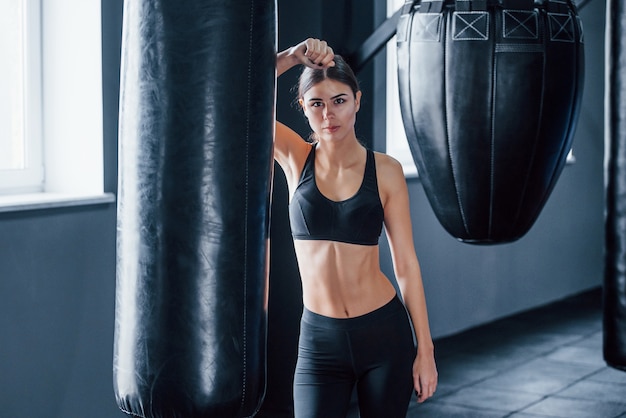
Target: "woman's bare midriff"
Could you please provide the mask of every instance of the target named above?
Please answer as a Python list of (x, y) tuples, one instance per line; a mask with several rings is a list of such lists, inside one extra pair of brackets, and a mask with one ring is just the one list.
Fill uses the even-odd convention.
[(395, 289), (389, 280), (380, 270), (378, 246), (358, 245), (331, 241), (309, 240), (295, 240), (294, 243), (302, 281), (304, 306), (311, 311), (325, 316), (337, 318), (348, 318), (363, 315), (383, 306), (393, 298), (396, 293)]

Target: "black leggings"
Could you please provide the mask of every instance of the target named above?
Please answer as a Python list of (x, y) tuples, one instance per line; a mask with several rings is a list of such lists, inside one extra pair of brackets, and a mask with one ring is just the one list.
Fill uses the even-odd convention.
[(410, 322), (404, 306), (397, 296), (386, 305), (370, 313), (354, 318), (341, 319), (331, 318), (316, 314), (305, 309), (302, 316), (298, 355), (294, 383), (295, 418), (346, 418), (354, 385), (356, 387), (361, 418), (405, 418), (413, 390), (412, 367), (416, 352)]

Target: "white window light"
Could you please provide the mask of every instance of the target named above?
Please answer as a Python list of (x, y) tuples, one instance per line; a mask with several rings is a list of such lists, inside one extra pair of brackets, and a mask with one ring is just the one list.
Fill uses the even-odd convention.
[[(387, 105), (386, 114), (386, 153), (398, 160), (402, 165), (406, 177), (415, 177), (418, 173), (411, 154), (403, 124), (401, 114), (398, 90), (397, 68), (396, 37), (394, 36), (387, 44), (387, 72), (386, 82), (387, 96), (386, 101)], [(387, 17), (391, 16), (404, 5), (404, 0), (387, 0)]]
[[(101, 46), (101, 0), (9, 0), (0, 4), (0, 38), (16, 39), (14, 35), (6, 37), (7, 22), (15, 22), (14, 16), (20, 9), (28, 25), (25, 32), (22, 53), (29, 71), (21, 70), (26, 84), (23, 109), (24, 150), (28, 158), (38, 158), (39, 162), (33, 163), (28, 159), (21, 165), (3, 155), (10, 153), (19, 155), (22, 149), (7, 144), (7, 139), (0, 139), (0, 211), (13, 210), (23, 204), (25, 208), (37, 206), (37, 202), (57, 204), (61, 201), (74, 205), (78, 199), (94, 203), (94, 197), (103, 197), (102, 75)], [(38, 169), (35, 183), (21, 184), (18, 172), (24, 167)], [(19, 113), (20, 105), (18, 98), (11, 105), (11, 113)], [(0, 135), (5, 137), (5, 132), (0, 125)], [(20, 129), (17, 124), (12, 130), (19, 133)], [(13, 15), (8, 15), (4, 9), (11, 9)], [(106, 196), (105, 201), (110, 201), (112, 196)]]
[(41, 24), (40, 5), (38, 0), (13, 0), (1, 2), (0, 9), (0, 54), (4, 57), (3, 64), (0, 68), (0, 103), (0, 193), (39, 192), (43, 190), (43, 183), (41, 117), (42, 92), (41, 85)]

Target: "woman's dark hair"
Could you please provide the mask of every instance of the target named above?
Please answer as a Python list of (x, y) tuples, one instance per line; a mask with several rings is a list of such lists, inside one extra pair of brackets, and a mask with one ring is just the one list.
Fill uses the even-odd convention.
[(334, 58), (335, 66), (324, 69), (315, 69), (308, 67), (304, 67), (299, 79), (298, 86), (298, 99), (302, 98), (309, 89), (326, 79), (330, 79), (340, 82), (349, 86), (355, 95), (360, 90), (358, 81), (353, 71), (343, 58), (339, 55), (335, 55)]

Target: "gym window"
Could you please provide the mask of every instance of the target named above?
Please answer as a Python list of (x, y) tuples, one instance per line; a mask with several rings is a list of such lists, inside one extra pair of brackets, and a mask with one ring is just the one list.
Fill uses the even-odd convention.
[[(401, 163), (406, 177), (416, 177), (418, 173), (411, 154), (402, 120), (399, 100), (397, 72), (396, 41), (395, 35), (387, 44), (386, 90), (387, 94), (386, 101), (387, 105), (386, 110), (386, 153), (392, 156)], [(404, 5), (405, 0), (387, 0), (387, 17), (391, 16)]]
[(40, 3), (33, 0), (13, 0), (4, 2), (0, 6), (0, 54), (3, 58), (3, 64), (0, 68), (0, 97), (4, 98), (0, 103), (0, 191), (7, 193), (42, 191), (43, 182), (41, 120), (42, 91), (41, 86), (41, 41)]
[(95, 197), (103, 197), (102, 73), (101, 44), (101, 0), (57, 0), (53, 2), (40, 0), (11, 0), (0, 4), (0, 52), (5, 59), (0, 70), (0, 94), (11, 99), (3, 101), (0, 128), (0, 211), (37, 207), (39, 201), (45, 207), (47, 202), (57, 207), (60, 202), (74, 204), (85, 199), (92, 203)]

